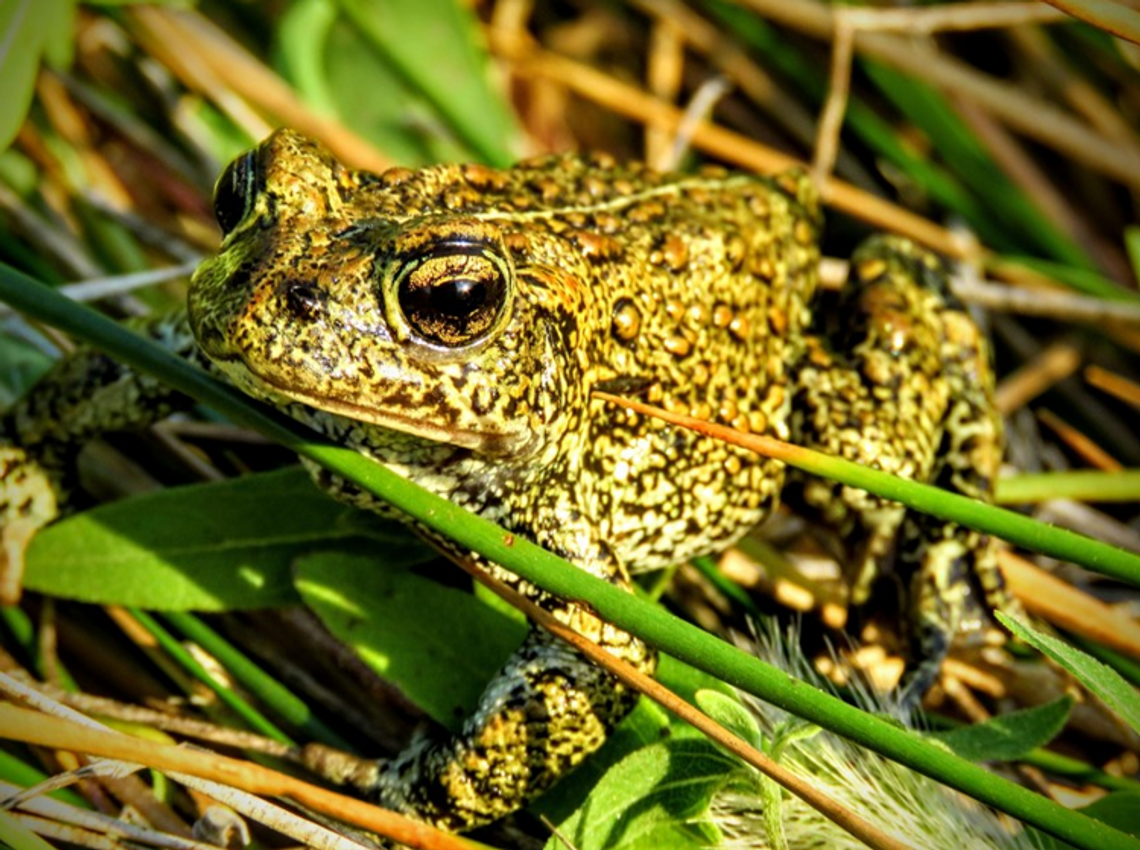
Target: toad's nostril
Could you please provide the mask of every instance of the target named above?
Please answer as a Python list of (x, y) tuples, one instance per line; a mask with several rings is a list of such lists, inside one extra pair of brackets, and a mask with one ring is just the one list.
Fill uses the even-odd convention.
[(285, 304), (290, 313), (296, 318), (304, 320), (312, 320), (322, 313), (328, 295), (316, 285), (310, 282), (298, 281), (289, 281), (282, 285), (282, 291)]

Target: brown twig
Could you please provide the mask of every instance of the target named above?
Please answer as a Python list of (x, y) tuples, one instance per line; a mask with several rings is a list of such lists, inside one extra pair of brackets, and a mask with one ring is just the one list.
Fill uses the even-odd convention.
[(1003, 573), (1011, 591), (1021, 602), (1029, 612), (1069, 631), (1125, 653), (1140, 660), (1140, 624), (1135, 619), (1095, 598), (1010, 551), (1002, 551), (999, 556)]
[(477, 845), (458, 836), (446, 834), (427, 825), (353, 798), (336, 793), (247, 761), (132, 737), (118, 732), (81, 726), (77, 723), (8, 704), (0, 704), (0, 726), (6, 739), (141, 764), (158, 770), (171, 771), (208, 779), (263, 796), (287, 798), (309, 808), (416, 848), (427, 850), (476, 850)]
[(1085, 378), (1090, 384), (1140, 410), (1140, 385), (1128, 379), (1097, 366), (1091, 365), (1085, 371)]
[(1080, 367), (1082, 359), (1081, 351), (1069, 341), (1061, 341), (1050, 346), (1024, 365), (1001, 381), (995, 394), (995, 404), (1000, 412), (1007, 415), (1025, 406), (1029, 401), (1072, 374)]
[(817, 130), (817, 138), (812, 166), (812, 175), (818, 185), (823, 185), (832, 172), (840, 147), (840, 134), (849, 97), (854, 46), (855, 26), (850, 16), (841, 13), (836, 20), (836, 29), (832, 47), (829, 87)]
[(1140, 13), (1128, 8), (1122, 3), (1109, 0), (1044, 0), (1042, 1), (1076, 18), (1134, 43), (1140, 44)]
[(1119, 471), (1124, 468), (1122, 464), (1088, 436), (1071, 425), (1047, 408), (1039, 408), (1037, 415), (1042, 424), (1049, 428), (1058, 438), (1091, 467), (1105, 471)]

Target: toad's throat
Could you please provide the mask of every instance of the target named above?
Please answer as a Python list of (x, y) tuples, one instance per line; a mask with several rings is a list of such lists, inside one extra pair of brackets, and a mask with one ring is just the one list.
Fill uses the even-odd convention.
[[(413, 409), (405, 413), (384, 410), (347, 398), (313, 392), (307, 388), (284, 384), (274, 377), (255, 368), (241, 357), (231, 358), (214, 358), (214, 363), (236, 385), (251, 395), (279, 407), (283, 398), (301, 405), (351, 420), (377, 426), (434, 442), (448, 444), (485, 454), (511, 454), (518, 451), (524, 441), (519, 435), (503, 430), (477, 430), (437, 424), (425, 415), (425, 411)], [(307, 421), (309, 417), (300, 417)]]

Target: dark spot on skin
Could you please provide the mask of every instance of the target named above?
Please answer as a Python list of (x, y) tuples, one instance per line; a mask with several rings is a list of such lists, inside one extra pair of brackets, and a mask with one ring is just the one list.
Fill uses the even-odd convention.
[(620, 376), (615, 378), (597, 382), (594, 386), (595, 391), (624, 396), (643, 394), (653, 383), (653, 379), (648, 377)]
[(471, 409), (477, 415), (484, 416), (492, 411), (498, 398), (498, 394), (496, 390), (490, 387), (480, 386), (475, 389), (471, 396)]

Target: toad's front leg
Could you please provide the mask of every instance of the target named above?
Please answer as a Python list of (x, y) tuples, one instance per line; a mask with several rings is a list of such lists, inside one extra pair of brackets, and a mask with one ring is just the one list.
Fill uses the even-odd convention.
[[(83, 347), (60, 361), (29, 393), (0, 417), (0, 538), (4, 542), (0, 560), (4, 567), (5, 601), (14, 601), (26, 546), (34, 533), (67, 511), (75, 483), (75, 457), (85, 444), (102, 433), (146, 426), (191, 402), (151, 376), (136, 372), (95, 349)], [(182, 313), (140, 323), (136, 329), (171, 351), (204, 366)]]
[[(311, 753), (317, 772), (336, 774), (384, 806), (452, 832), (467, 831), (509, 815), (544, 793), (602, 745), (612, 730), (635, 706), (637, 694), (554, 636), (535, 626), (524, 642), (490, 682), (474, 711), (456, 733), (420, 737), (395, 758), (343, 768), (325, 762), (322, 751)], [(552, 614), (557, 619), (647, 675), (655, 672), (656, 654), (641, 641), (601, 619), (580, 605), (554, 597), (474, 553), (457, 550), (453, 543), (418, 525), (415, 530), (438, 547), (474, 564)], [(587, 522), (577, 528), (558, 527), (557, 540), (516, 527), (513, 532), (530, 537), (588, 572), (629, 590), (629, 577), (608, 546), (598, 541)], [(320, 468), (309, 467), (318, 485), (339, 499), (389, 516), (392, 510), (352, 484)]]
[[(487, 687), (476, 710), (455, 736), (439, 740), (421, 738), (391, 761), (380, 763), (366, 790), (384, 805), (451, 831), (465, 831), (508, 815), (546, 791), (601, 746), (610, 732), (632, 709), (638, 695), (555, 637), (536, 628)], [(643, 644), (568, 606), (553, 611), (561, 619), (571, 619), (579, 630), (590, 619), (596, 627), (593, 637), (615, 655), (649, 673), (654, 662)]]

